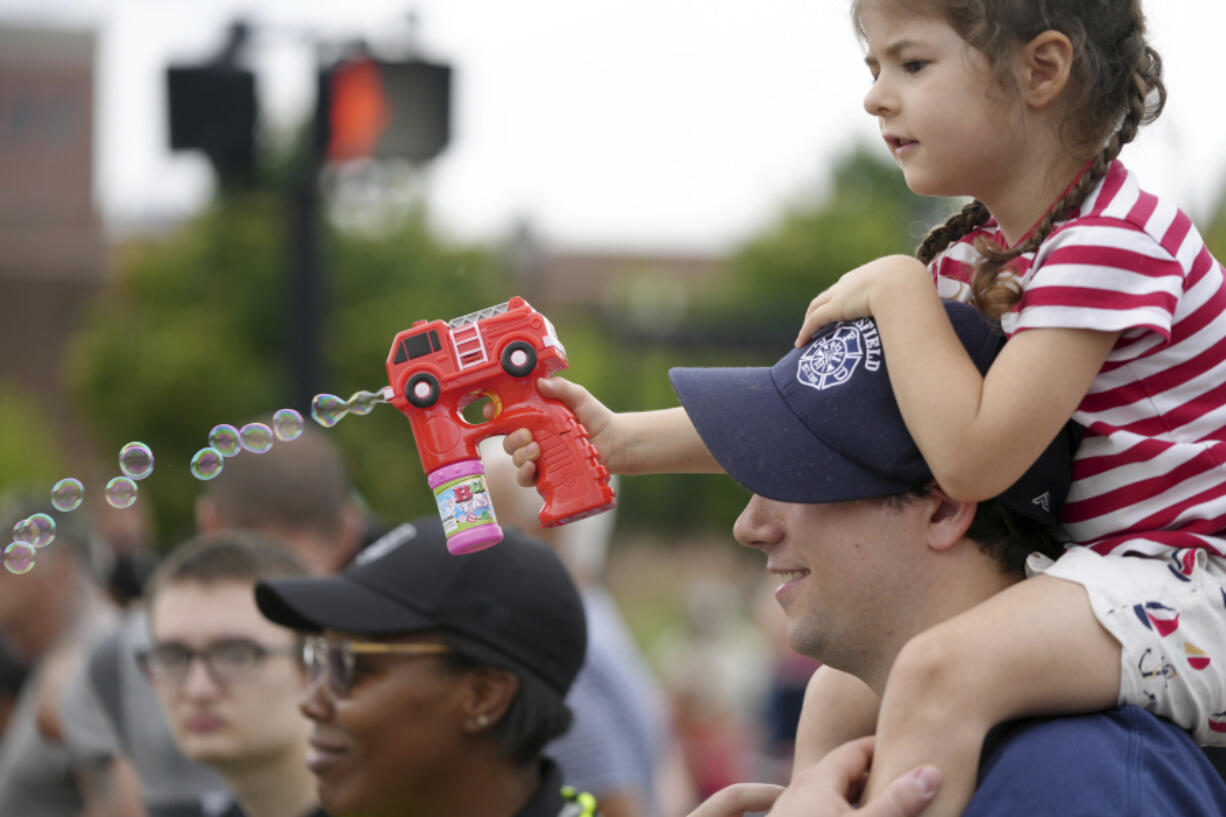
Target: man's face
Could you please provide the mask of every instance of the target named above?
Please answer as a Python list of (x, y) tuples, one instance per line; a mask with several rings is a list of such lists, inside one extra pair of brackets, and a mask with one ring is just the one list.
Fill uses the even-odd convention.
[[(233, 581), (205, 584), (192, 581), (167, 585), (156, 593), (151, 609), (154, 650), (172, 656), (196, 655), (188, 660), (183, 673), (151, 673), (151, 679), (180, 749), (188, 758), (220, 768), (289, 750), (303, 752), (309, 725), (297, 710), (296, 701), (305, 683), (293, 633), (264, 619), (255, 605), (252, 583)], [(213, 651), (214, 670), (207, 667), (200, 653)]]
[(887, 669), (897, 649), (911, 635), (914, 610), (907, 601), (918, 585), (910, 568), (912, 556), (925, 542), (927, 507), (921, 500), (893, 504), (870, 500), (816, 504), (778, 502), (754, 495), (735, 523), (734, 535), (741, 544), (762, 550), (767, 557), (767, 570), (780, 580), (774, 596), (786, 614), (789, 641), (793, 649), (874, 683), (873, 676)]

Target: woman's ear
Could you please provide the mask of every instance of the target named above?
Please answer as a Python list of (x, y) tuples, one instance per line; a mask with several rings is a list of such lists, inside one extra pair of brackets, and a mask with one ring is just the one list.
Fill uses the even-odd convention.
[(462, 709), (465, 719), (465, 730), (472, 735), (485, 731), (503, 718), (519, 690), (519, 679), (512, 671), (501, 668), (485, 666), (469, 671), (465, 696), (462, 702)]
[(1074, 57), (1074, 49), (1068, 37), (1060, 31), (1048, 30), (1039, 34), (1023, 47), (1022, 62), (1022, 93), (1027, 104), (1035, 108), (1043, 108), (1055, 100), (1068, 84)]
[(929, 488), (928, 495), (931, 506), (928, 520), (927, 541), (929, 548), (939, 551), (946, 550), (960, 541), (972, 523), (979, 503), (955, 501), (934, 484)]

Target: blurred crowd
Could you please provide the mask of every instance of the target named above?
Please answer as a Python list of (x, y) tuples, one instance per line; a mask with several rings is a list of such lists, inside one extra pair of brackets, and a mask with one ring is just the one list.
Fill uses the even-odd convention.
[[(277, 576), (327, 576), (402, 543), (409, 520), (376, 519), (355, 496), (342, 457), (325, 434), (312, 431), (261, 456), (239, 456), (203, 488), (195, 506), (196, 536), (183, 543), (157, 543), (142, 503), (120, 511), (102, 504), (60, 514), (55, 542), (40, 551), (36, 568), (23, 576), (0, 570), (0, 813), (57, 817), (265, 817), (316, 814), (315, 782), (307, 769), (309, 704), (299, 704), (306, 678), (301, 638), (261, 617), (251, 596), (256, 583)], [(649, 644), (628, 626), (622, 606), (634, 588), (609, 586), (610, 565), (646, 551), (618, 554), (612, 512), (558, 528), (537, 527), (538, 495), (519, 486), (500, 447), (483, 449), (491, 494), (503, 528), (520, 528), (558, 554), (578, 589), (587, 625), (587, 656), (565, 699), (574, 717), (569, 729), (544, 747), (570, 786), (594, 794), (605, 817), (662, 817), (683, 814), (716, 790), (743, 779), (785, 782), (790, 774), (795, 726), (806, 682), (817, 665), (788, 648), (782, 614), (767, 587), (707, 571), (688, 577), (684, 555), (652, 550), (649, 570), (671, 575), (674, 608)], [(52, 508), (38, 496), (10, 495), (0, 510), (6, 525)]]

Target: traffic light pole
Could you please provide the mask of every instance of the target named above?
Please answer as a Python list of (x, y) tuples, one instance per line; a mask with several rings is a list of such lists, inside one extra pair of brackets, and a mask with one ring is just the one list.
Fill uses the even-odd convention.
[(301, 411), (309, 411), (314, 395), (320, 391), (321, 354), (322, 290), (323, 272), (321, 226), (321, 196), (319, 186), (320, 163), (313, 150), (308, 146), (291, 176), (287, 198), (290, 242), (288, 276), (291, 294), (289, 322), (290, 356), (293, 379), (292, 389), (293, 405)]

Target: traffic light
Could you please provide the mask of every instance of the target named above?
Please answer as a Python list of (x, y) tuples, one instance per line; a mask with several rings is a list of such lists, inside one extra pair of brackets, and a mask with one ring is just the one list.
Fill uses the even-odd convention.
[(420, 163), (434, 158), (445, 148), (450, 136), (451, 66), (417, 59), (394, 62), (363, 57), (341, 61), (319, 72), (315, 142), (318, 154), (327, 161), (341, 161), (358, 158), (401, 158)]
[(222, 177), (249, 174), (255, 166), (257, 105), (254, 74), (249, 70), (227, 65), (212, 64), (199, 66), (170, 66), (167, 71), (170, 146), (172, 150), (202, 150)]

